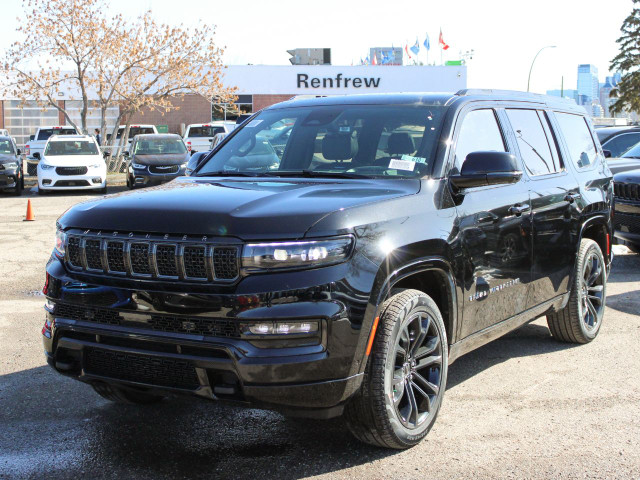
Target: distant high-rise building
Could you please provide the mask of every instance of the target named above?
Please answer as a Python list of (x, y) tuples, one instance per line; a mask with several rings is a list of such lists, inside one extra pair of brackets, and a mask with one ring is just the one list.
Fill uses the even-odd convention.
[(297, 48), (292, 50), (286, 50), (292, 56), (289, 60), (292, 65), (331, 65), (331, 48)]
[(589, 105), (593, 101), (599, 102), (599, 95), (598, 70), (593, 64), (582, 64), (578, 66), (578, 77), (577, 81), (578, 99), (583, 97), (588, 100), (584, 103), (580, 103), (580, 99), (578, 103), (582, 105)]
[(617, 86), (621, 79), (621, 74), (620, 72), (616, 72), (613, 76), (613, 83), (612, 81), (613, 86)]
[(603, 107), (599, 104), (594, 102), (591, 106), (591, 112), (587, 112), (592, 114), (590, 115), (593, 117), (599, 118), (604, 117), (604, 111)]
[(610, 94), (614, 87), (614, 77), (610, 76), (607, 76), (603, 85), (600, 89), (599, 96), (600, 104), (603, 109), (603, 113), (604, 117), (610, 117), (610, 107), (614, 100), (610, 98)]

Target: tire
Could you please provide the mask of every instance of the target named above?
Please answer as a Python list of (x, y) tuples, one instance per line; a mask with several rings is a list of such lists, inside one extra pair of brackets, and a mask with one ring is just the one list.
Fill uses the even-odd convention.
[(22, 177), (22, 174), (20, 178), (16, 180), (16, 186), (13, 193), (15, 196), (19, 196), (23, 194), (22, 193), (24, 186), (23, 175)]
[(546, 315), (549, 328), (553, 337), (564, 342), (584, 344), (590, 342), (598, 335), (604, 314), (606, 299), (606, 265), (600, 248), (596, 242), (590, 239), (585, 239), (581, 241), (575, 268), (569, 301), (563, 310)]
[[(383, 304), (371, 354), (365, 371), (362, 388), (345, 408), (345, 417), (348, 427), (354, 436), (365, 443), (386, 448), (405, 449), (418, 444), (428, 433), (434, 424), (441, 405), (446, 385), (448, 362), (447, 336), (443, 320), (436, 304), (428, 295), (416, 290), (400, 290)], [(402, 354), (409, 351), (409, 358)]]
[(43, 196), (41, 195), (45, 195), (47, 194), (46, 190), (39, 188), (38, 187), (37, 194)]
[(107, 185), (105, 182), (105, 186), (96, 190), (99, 194), (107, 194)]
[(99, 395), (108, 400), (116, 403), (127, 404), (133, 404), (144, 405), (160, 402), (164, 397), (160, 395), (150, 394), (145, 392), (130, 390), (104, 383), (96, 383), (91, 386)]

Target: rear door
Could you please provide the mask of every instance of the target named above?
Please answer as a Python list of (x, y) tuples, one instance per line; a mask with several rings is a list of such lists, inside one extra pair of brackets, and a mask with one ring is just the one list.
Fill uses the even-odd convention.
[(575, 261), (575, 248), (579, 234), (579, 212), (577, 207), (580, 196), (577, 179), (566, 169), (560, 154), (560, 147), (551, 127), (548, 113), (541, 109), (507, 108), (504, 114), (511, 125), (519, 155), (524, 167), (524, 174), (528, 177), (532, 212), (533, 265), (532, 280), (529, 292), (529, 308), (538, 305), (568, 290), (569, 276)]
[[(469, 188), (457, 192), (456, 197), (460, 243), (462, 248), (461, 259), (464, 265), (464, 303), (463, 320), (460, 327), (460, 339), (511, 317), (526, 309), (531, 266), (530, 208), (527, 182), (522, 180), (514, 184)], [(458, 173), (464, 160), (469, 153), (476, 151), (513, 151), (495, 110), (491, 108), (476, 108), (462, 113), (456, 124), (453, 166), (450, 173)]]

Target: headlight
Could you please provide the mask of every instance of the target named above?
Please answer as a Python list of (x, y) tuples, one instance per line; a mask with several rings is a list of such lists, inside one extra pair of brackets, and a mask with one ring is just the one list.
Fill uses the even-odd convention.
[(41, 161), (39, 164), (40, 167), (44, 170), (49, 170), (55, 168), (55, 166), (47, 164)]
[(242, 258), (242, 266), (248, 271), (261, 271), (275, 269), (285, 269), (308, 268), (331, 265), (343, 262), (349, 257), (353, 244), (353, 237), (340, 237), (326, 240), (248, 244), (244, 246)]
[(16, 162), (8, 162), (3, 164), (5, 169), (13, 169), (18, 167), (18, 163)]
[(59, 227), (56, 231), (55, 244), (55, 250), (59, 257), (64, 257), (65, 253), (66, 238), (66, 234)]
[(139, 164), (135, 163), (132, 163), (132, 167), (136, 169), (145, 169), (146, 167), (146, 165)]

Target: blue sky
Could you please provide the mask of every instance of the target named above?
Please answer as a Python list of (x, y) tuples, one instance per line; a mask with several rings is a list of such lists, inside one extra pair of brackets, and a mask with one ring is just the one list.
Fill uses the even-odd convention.
[[(557, 49), (547, 49), (538, 57), (532, 75), (530, 90), (540, 92), (559, 87), (563, 75), (565, 88), (576, 88), (576, 72), (578, 63), (594, 63), (599, 71), (600, 81), (604, 80), (610, 61), (616, 53), (620, 25), (632, 8), (631, 0), (616, 0), (608, 2), (588, 0), (539, 0), (535, 2), (493, 0), (385, 1), (350, 1), (325, 0), (318, 2), (283, 0), (253, 0), (231, 1), (209, 0), (109, 0), (109, 9), (133, 18), (150, 8), (157, 20), (192, 27), (200, 21), (216, 25), (218, 42), (226, 47), (225, 62), (229, 64), (288, 64), (287, 49), (299, 47), (332, 47), (332, 63), (347, 65), (367, 55), (369, 47), (413, 44), (417, 36), (421, 45), (427, 32), (431, 41), (430, 61), (439, 60), (438, 35), (441, 27), (445, 41), (451, 46), (444, 59), (457, 59), (459, 52), (474, 49), (476, 54), (468, 66), (468, 86), (474, 88), (501, 88), (525, 90), (531, 61), (540, 47), (555, 44)], [(0, 49), (4, 49), (14, 41), (15, 18), (21, 16), (22, 9), (20, 0), (3, 0), (0, 22)], [(423, 47), (419, 58), (426, 60)]]

